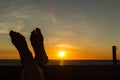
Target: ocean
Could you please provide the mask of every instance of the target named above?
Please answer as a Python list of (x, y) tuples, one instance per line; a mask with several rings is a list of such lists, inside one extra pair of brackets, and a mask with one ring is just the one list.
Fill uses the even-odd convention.
[[(111, 60), (49, 60), (49, 62), (45, 65), (113, 65), (113, 61)], [(20, 60), (0, 60), (0, 65), (7, 66), (14, 66), (12, 65), (17, 66), (21, 65)], [(118, 60), (117, 65), (120, 65), (120, 61), (119, 62)]]
[[(43, 67), (44, 75), (46, 79), (47, 80), (120, 80), (120, 61), (118, 62), (118, 66), (113, 66), (113, 64), (112, 60), (50, 60), (47, 65)], [(19, 60), (0, 60), (0, 80), (20, 80), (20, 76), (22, 71), (22, 67), (23, 68)], [(61, 66), (60, 66), (58, 65), (63, 65)], [(66, 66), (62, 66), (64, 65)]]

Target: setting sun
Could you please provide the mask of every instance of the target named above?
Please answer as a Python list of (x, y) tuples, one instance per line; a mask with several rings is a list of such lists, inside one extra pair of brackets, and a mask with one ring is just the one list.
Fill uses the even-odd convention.
[(64, 51), (60, 51), (58, 54), (58, 56), (63, 58), (65, 56), (65, 52)]

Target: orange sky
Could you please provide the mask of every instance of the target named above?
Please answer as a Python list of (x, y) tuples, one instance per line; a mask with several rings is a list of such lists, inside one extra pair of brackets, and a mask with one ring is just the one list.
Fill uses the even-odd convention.
[[(111, 60), (112, 58), (112, 52), (109, 51), (111, 50), (106, 51), (102, 51), (92, 50), (94, 51), (87, 49), (89, 50), (81, 49), (72, 49), (68, 48), (56, 47), (49, 47), (51, 48), (47, 47), (45, 48), (47, 53), (47, 54), (50, 60), (51, 59), (61, 59), (61, 58), (62, 57), (58, 56), (59, 52), (61, 51), (65, 52), (65, 55), (62, 59), (66, 60), (72, 59), (73, 60)], [(0, 55), (0, 59), (19, 59), (19, 55), (17, 50), (15, 49), (17, 48), (15, 48), (11, 45), (12, 48), (8, 49), (2, 49), (1, 48), (0, 53), (3, 53)], [(30, 49), (33, 54), (34, 57), (34, 52), (31, 47)], [(117, 59), (119, 56), (119, 54), (116, 55), (118, 55)]]
[(30, 49), (33, 54), (33, 51), (31, 47), (30, 40), (29, 41), (31, 31), (37, 27), (40, 28), (42, 33), (43, 33), (45, 42), (45, 47), (47, 54), (49, 57), (49, 59), (61, 59), (58, 55), (59, 51), (61, 51), (61, 50), (66, 52), (66, 57), (65, 55), (64, 59), (92, 59), (96, 60), (101, 59), (101, 60), (106, 59), (112, 59), (112, 46), (115, 45), (118, 47), (117, 52), (117, 58), (120, 59), (120, 53), (119, 49), (120, 41), (120, 10), (120, 0), (68, 0), (0, 0), (0, 59), (18, 59), (19, 55), (16, 49), (12, 44), (10, 40), (9, 33), (10, 30), (14, 30), (24, 35), (26, 39)]

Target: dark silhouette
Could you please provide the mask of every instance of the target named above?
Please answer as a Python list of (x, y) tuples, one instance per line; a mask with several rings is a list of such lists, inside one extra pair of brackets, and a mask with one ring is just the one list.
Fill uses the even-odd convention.
[[(30, 41), (31, 39), (31, 43), (35, 52), (35, 59), (33, 59), (33, 57), (29, 49), (28, 48), (26, 41), (24, 36), (19, 33), (14, 31), (10, 31), (10, 34), (11, 40), (14, 45), (17, 49), (19, 53), (21, 61), (21, 62), (23, 65), (23, 70), (21, 76), (21, 80), (44, 80), (44, 77), (41, 67), (42, 66), (48, 62), (48, 58), (44, 49), (43, 38), (43, 37), (39, 28), (36, 28), (36, 30), (33, 30), (31, 34)], [(41, 65), (38, 65), (39, 64)]]
[(31, 32), (31, 35), (30, 40), (35, 53), (35, 59), (37, 63), (41, 66), (47, 63), (48, 62), (48, 58), (45, 51), (44, 46), (43, 40), (44, 42), (43, 36), (39, 28), (37, 28)]
[(113, 56), (113, 62), (115, 66), (117, 63), (116, 52), (116, 46), (112, 46), (112, 50)]

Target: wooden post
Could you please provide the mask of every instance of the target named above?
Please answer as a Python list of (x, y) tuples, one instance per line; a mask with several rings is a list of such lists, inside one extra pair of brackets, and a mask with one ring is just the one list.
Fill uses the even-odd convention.
[(113, 56), (113, 64), (116, 65), (117, 63), (116, 52), (116, 46), (112, 46), (112, 50)]

